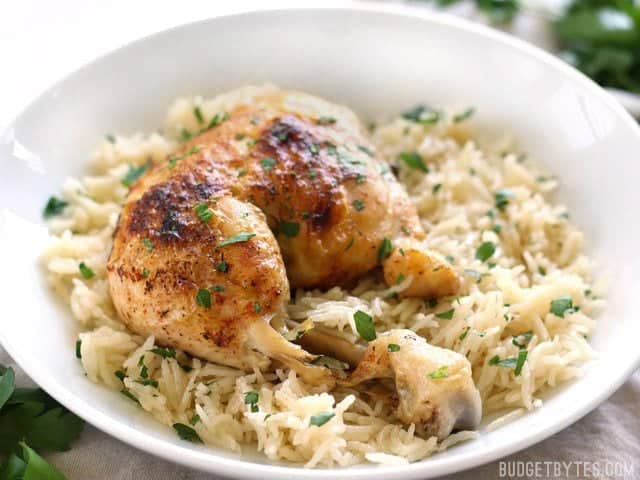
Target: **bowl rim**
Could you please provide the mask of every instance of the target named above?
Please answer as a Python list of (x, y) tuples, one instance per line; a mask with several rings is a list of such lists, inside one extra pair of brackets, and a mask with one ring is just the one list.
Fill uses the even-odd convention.
[[(539, 429), (532, 434), (507, 444), (470, 452), (463, 466), (456, 462), (460, 459), (431, 457), (426, 461), (397, 466), (372, 465), (368, 468), (353, 468), (345, 467), (314, 469), (249, 461), (221, 456), (214, 450), (204, 447), (193, 448), (169, 443), (152, 435), (139, 432), (130, 425), (111, 422), (111, 417), (67, 389), (5, 341), (0, 328), (0, 343), (14, 360), (38, 385), (69, 410), (100, 430), (121, 441), (145, 452), (188, 467), (236, 478), (261, 478), (265, 480), (285, 478), (325, 479), (329, 473), (332, 478), (347, 478), (364, 479), (373, 474), (389, 474), (396, 478), (428, 478), (469, 469), (504, 457), (542, 441), (577, 421), (596, 407), (618, 389), (640, 365), (640, 349), (634, 362), (620, 369), (609, 384), (569, 413), (560, 421)], [(287, 8), (268, 8), (210, 17), (182, 24), (141, 37), (102, 54), (63, 76), (29, 102), (8, 125), (6, 131), (10, 133), (13, 126), (29, 115), (46, 96), (70, 79), (91, 68), (96, 64), (127, 49), (134, 48), (152, 39), (186, 30), (196, 25), (238, 17), (280, 15), (295, 12), (304, 12), (309, 14), (346, 11), (365, 14), (374, 14), (413, 18), (481, 36), (502, 44), (560, 71), (566, 78), (586, 88), (617, 115), (636, 136), (640, 143), (640, 127), (616, 99), (585, 75), (549, 53), (521, 39), (483, 25), (442, 13), (407, 5), (383, 5), (366, 1), (358, 4)]]

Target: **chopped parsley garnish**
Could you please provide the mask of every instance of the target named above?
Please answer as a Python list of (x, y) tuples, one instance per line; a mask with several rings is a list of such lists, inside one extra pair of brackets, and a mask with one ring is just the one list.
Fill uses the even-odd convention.
[(467, 326), (463, 332), (458, 337), (460, 341), (464, 340), (466, 337), (471, 327)]
[(336, 118), (329, 116), (322, 116), (318, 118), (317, 123), (321, 125), (329, 125), (334, 124), (337, 122)]
[(494, 224), (491, 229), (493, 231), (497, 234), (499, 235), (501, 233), (502, 229), (502, 227), (500, 225), (496, 224)]
[(193, 426), (200, 421), (200, 418), (198, 414), (194, 414), (191, 418), (189, 422), (191, 426), (192, 425)]
[(147, 252), (151, 252), (153, 249), (154, 245), (152, 241), (147, 238), (143, 238), (142, 241), (146, 248)]
[(510, 191), (506, 189), (501, 189), (494, 193), (494, 199), (495, 207), (499, 209), (500, 211), (504, 211), (509, 202), (509, 199), (513, 198), (514, 194)]
[(356, 325), (356, 329), (358, 333), (363, 339), (367, 341), (371, 341), (377, 338), (377, 337), (372, 317), (368, 314), (360, 310), (359, 310), (354, 313), (353, 317)]
[(364, 204), (361, 200), (357, 199), (353, 201), (352, 204), (355, 209), (355, 210), (360, 211), (364, 209)]
[(514, 376), (519, 376), (526, 360), (528, 354), (528, 350), (520, 350), (517, 357), (506, 358), (501, 360), (499, 356), (496, 355), (490, 359), (488, 363), (489, 365), (506, 367), (515, 369)]
[(118, 370), (114, 372), (114, 374), (122, 383), (126, 377), (126, 375), (122, 370)]
[(309, 148), (310, 153), (315, 156), (316, 155), (319, 153), (319, 148), (317, 144), (313, 143), (311, 143), (308, 148)]
[(254, 312), (257, 313), (261, 313), (262, 309), (262, 308), (259, 302), (257, 301), (255, 301), (254, 304)]
[(435, 315), (437, 318), (449, 320), (450, 318), (451, 320), (456, 309), (451, 309), (449, 310), (437, 313)]
[(194, 109), (194, 116), (196, 117), (197, 121), (199, 124), (203, 124), (204, 122), (204, 118), (201, 110), (199, 106), (195, 106)]
[(211, 287), (210, 286), (210, 290), (217, 292), (223, 292), (225, 291), (225, 287), (221, 285), (215, 285)]
[(147, 162), (140, 166), (136, 167), (131, 164), (127, 172), (121, 181), (122, 185), (129, 187), (149, 168), (151, 162)]
[(79, 270), (84, 279), (90, 279), (94, 277), (95, 275), (94, 271), (90, 268), (83, 262), (82, 261), (79, 265)]
[(206, 308), (210, 308), (211, 306), (211, 300), (210, 291), (207, 289), (199, 288), (196, 295), (196, 300), (197, 304)]
[(291, 222), (283, 221), (279, 223), (279, 230), (285, 235), (290, 238), (296, 237), (299, 233), (300, 227), (298, 222)]
[(475, 258), (483, 262), (487, 260), (495, 253), (496, 247), (494, 243), (489, 241), (485, 241), (478, 247), (475, 254)]
[(432, 379), (436, 379), (447, 378), (449, 375), (448, 371), (448, 367), (447, 365), (443, 365), (436, 370), (428, 374), (427, 377)]
[(314, 179), (317, 175), (317, 171), (313, 169), (310, 169), (308, 173), (310, 179)]
[(193, 208), (198, 216), (206, 225), (209, 221), (213, 216), (213, 212), (206, 203), (199, 203)]
[(405, 278), (405, 275), (401, 273), (397, 276), (396, 280), (396, 284), (399, 284), (403, 282)]
[(259, 411), (258, 403), (259, 399), (259, 393), (255, 391), (251, 391), (247, 393), (246, 393), (244, 398), (244, 402), (245, 404), (250, 405), (251, 411), (255, 413)]
[(176, 423), (172, 425), (174, 429), (178, 434), (181, 439), (194, 443), (203, 443), (202, 439), (199, 436), (195, 430), (191, 427), (187, 425), (180, 423)]
[(441, 183), (437, 183), (432, 189), (432, 194), (435, 195), (438, 193), (442, 186), (442, 184)]
[(551, 301), (550, 306), (550, 312), (559, 317), (564, 317), (565, 314), (572, 313), (576, 311), (571, 297), (567, 295), (568, 296), (562, 296), (556, 299)]
[(547, 272), (546, 273), (546, 269), (542, 266), (539, 266), (538, 269), (538, 273), (543, 276), (545, 276)]
[(124, 389), (120, 391), (121, 394), (138, 404), (140, 404), (140, 402), (137, 397), (136, 397), (129, 391)]
[(240, 133), (236, 133), (234, 137), (237, 141), (243, 140), (246, 136), (244, 134)]
[(423, 105), (419, 105), (407, 111), (402, 114), (403, 118), (412, 122), (422, 124), (433, 124), (438, 122), (441, 116), (440, 112), (437, 111), (429, 107)]
[(64, 208), (68, 206), (68, 202), (59, 199), (52, 195), (47, 202), (43, 211), (43, 217), (48, 218), (59, 215), (63, 212)]
[(222, 260), (223, 261), (218, 262), (216, 266), (216, 270), (220, 272), (225, 273), (228, 271), (228, 264), (226, 261)]
[(272, 158), (268, 157), (266, 157), (262, 159), (261, 158), (260, 163), (265, 171), (271, 171), (277, 162)]
[(145, 277), (145, 278), (149, 276), (150, 272), (148, 269), (144, 268), (142, 272), (143, 277)]
[(114, 144), (116, 143), (116, 139), (114, 135), (112, 134), (108, 134), (104, 136), (106, 137), (105, 138), (109, 143)]
[(390, 343), (389, 345), (388, 343), (387, 350), (390, 352), (397, 352), (400, 350), (400, 346), (398, 344)]
[(82, 342), (81, 340), (77, 340), (75, 346), (75, 352), (76, 358), (80, 359), (82, 358), (81, 349)]
[(257, 235), (255, 233), (247, 232), (241, 232), (219, 243), (215, 248), (218, 249), (228, 245), (245, 242)]
[(365, 146), (361, 145), (358, 145), (359, 150), (371, 157), (374, 157), (374, 152), (370, 149)]
[(142, 380), (136, 380), (136, 383), (140, 384), (144, 386), (151, 386), (155, 388), (157, 388), (159, 384), (157, 380), (151, 379), (144, 379)]
[(212, 117), (207, 126), (206, 129), (210, 129), (219, 125), (230, 118), (229, 114), (226, 112), (220, 112), (222, 113), (217, 113)]
[(378, 262), (379, 263), (390, 256), (393, 247), (392, 244), (391, 240), (385, 237), (382, 242), (379, 248), (377, 256)]
[(454, 115), (453, 119), (454, 123), (458, 123), (468, 119), (475, 113), (475, 107), (471, 107), (466, 110), (460, 114)]
[(176, 357), (176, 353), (175, 349), (169, 347), (169, 348), (156, 347), (150, 350), (151, 352), (164, 358), (174, 358)]
[(425, 173), (429, 173), (429, 168), (425, 164), (421, 156), (416, 152), (401, 152), (399, 157), (406, 165), (413, 169), (417, 169), (422, 171)]
[[(526, 347), (528, 343), (531, 339), (533, 335), (533, 331), (529, 331), (522, 334), (513, 337), (512, 342), (513, 345), (521, 349), (527, 348)], [(523, 343), (519, 343), (516, 339), (518, 338), (522, 338), (523, 339)]]
[(191, 132), (184, 128), (182, 128), (180, 132), (181, 139), (184, 141), (187, 141), (193, 138), (193, 134)]
[(332, 419), (335, 415), (335, 413), (331, 412), (323, 412), (311, 416), (310, 419), (310, 425), (318, 426), (319, 427), (325, 424)]
[(242, 168), (240, 169), (239, 169), (237, 174), (238, 178), (245, 176), (247, 172), (246, 173), (246, 169)]
[(202, 150), (203, 146), (197, 145), (192, 147), (187, 151), (184, 154), (170, 157), (168, 161), (169, 167), (171, 169), (172, 169), (176, 166), (177, 162), (184, 159), (193, 154), (198, 152), (198, 151)]
[(366, 177), (359, 173), (356, 179), (356, 184), (360, 184), (364, 182), (366, 179)]

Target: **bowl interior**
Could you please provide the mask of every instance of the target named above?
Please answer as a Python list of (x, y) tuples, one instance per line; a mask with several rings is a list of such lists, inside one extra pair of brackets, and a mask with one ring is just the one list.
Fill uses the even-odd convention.
[(488, 134), (513, 133), (519, 145), (561, 179), (560, 201), (568, 205), (573, 219), (586, 233), (589, 251), (610, 278), (610, 307), (600, 318), (593, 341), (600, 358), (588, 367), (584, 377), (554, 392), (542, 408), (508, 425), (414, 465), (390, 468), (367, 465), (354, 469), (330, 472), (332, 477), (378, 475), (385, 469), (401, 478), (424, 478), (474, 466), (534, 443), (574, 421), (603, 400), (638, 366), (640, 325), (634, 318), (640, 308), (639, 283), (640, 257), (636, 252), (640, 234), (635, 207), (640, 199), (637, 192), (639, 131), (622, 109), (586, 78), (537, 50), (483, 28), (429, 14), (420, 17), (377, 11), (339, 9), (262, 12), (208, 20), (155, 35), (100, 59), (68, 77), (34, 102), (1, 137), (0, 148), (0, 264), (5, 269), (0, 281), (4, 311), (0, 340), (26, 371), (54, 397), (98, 427), (138, 447), (192, 466), (233, 476), (273, 478), (286, 473), (298, 477), (326, 477), (327, 471), (309, 471), (271, 465), (260, 455), (232, 453), (190, 445), (132, 405), (127, 399), (87, 380), (73, 354), (76, 328), (67, 308), (50, 293), (37, 259), (47, 234), (39, 214), (48, 196), (57, 192), (66, 176), (83, 174), (91, 148), (107, 133), (129, 134), (161, 127), (167, 105), (179, 95), (212, 95), (241, 85), (268, 82), (313, 93), (349, 106), (366, 119), (396, 113), (420, 101), (434, 105), (475, 106), (477, 121)]

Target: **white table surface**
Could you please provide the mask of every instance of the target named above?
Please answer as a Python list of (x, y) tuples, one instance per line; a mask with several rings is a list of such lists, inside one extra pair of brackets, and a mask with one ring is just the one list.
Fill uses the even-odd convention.
[[(258, 0), (212, 1), (184, 0), (179, 1), (123, 0), (21, 0), (4, 3), (0, 20), (0, 58), (3, 66), (0, 82), (0, 131), (34, 97), (54, 82), (95, 57), (150, 33), (202, 18), (268, 7), (310, 6), (317, 2), (309, 0), (290, 0), (272, 1)], [(513, 478), (542, 478), (558, 473), (554, 478), (640, 478), (640, 371), (636, 374), (608, 400), (577, 423), (549, 439), (503, 460), (510, 462), (529, 462), (529, 472)], [(138, 451), (87, 425), (81, 437), (69, 452), (45, 454), (46, 458), (59, 468), (70, 480), (124, 479), (139, 480), (199, 479), (216, 478), (168, 462)], [(499, 461), (450, 477), (451, 479), (504, 478)], [(0, 347), (0, 363), (13, 366), (18, 371), (18, 384), (25, 385), (31, 382)], [(557, 470), (560, 462), (568, 462), (568, 472)], [(323, 1), (322, 5), (353, 2)], [(605, 469), (609, 469), (613, 475), (606, 475)], [(556, 462), (549, 466), (542, 462)]]

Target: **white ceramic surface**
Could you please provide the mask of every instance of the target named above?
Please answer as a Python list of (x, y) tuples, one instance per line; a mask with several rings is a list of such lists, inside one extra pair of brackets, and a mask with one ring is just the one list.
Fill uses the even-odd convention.
[[(559, 61), (527, 44), (477, 25), (428, 13), (407, 13), (378, 9), (297, 10), (261, 12), (213, 19), (167, 31), (132, 44), (94, 62), (63, 80), (32, 103), (0, 138), (0, 303), (2, 307), (0, 341), (26, 372), (56, 399), (97, 427), (141, 449), (196, 468), (240, 478), (379, 478), (381, 474), (393, 479), (426, 478), (475, 466), (531, 445), (576, 421), (612, 393), (639, 366), (640, 256), (636, 253), (640, 238), (638, 206), (640, 130), (624, 110), (592, 82)], [(559, 199), (569, 206), (573, 219), (586, 231), (590, 252), (611, 276), (610, 307), (600, 318), (593, 341), (600, 358), (588, 366), (585, 377), (558, 390), (546, 400), (544, 407), (504, 427), (418, 463), (401, 467), (362, 466), (345, 470), (306, 470), (269, 462), (259, 455), (248, 453), (242, 456), (181, 441), (172, 430), (158, 424), (124, 397), (87, 381), (74, 354), (76, 328), (69, 312), (48, 289), (37, 258), (47, 234), (40, 213), (48, 196), (57, 192), (66, 176), (82, 174), (90, 149), (108, 132), (127, 133), (160, 127), (168, 103), (178, 95), (197, 94), (211, 95), (241, 85), (268, 81), (311, 92), (350, 106), (365, 117), (397, 112), (422, 100), (435, 105), (475, 105), (478, 120), (487, 131), (513, 131), (521, 146), (563, 180)]]

